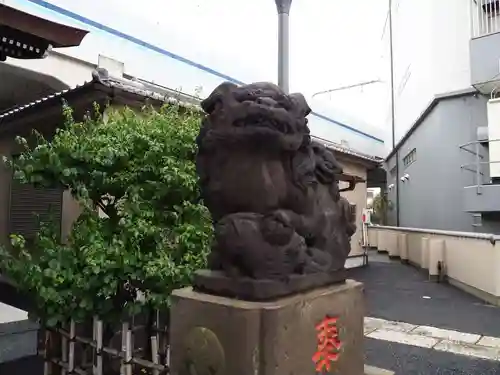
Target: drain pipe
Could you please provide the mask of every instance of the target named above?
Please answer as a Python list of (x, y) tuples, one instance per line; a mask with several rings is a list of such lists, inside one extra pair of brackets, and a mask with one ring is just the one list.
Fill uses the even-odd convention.
[[(389, 38), (390, 60), (390, 76), (391, 104), (391, 120), (392, 142), (392, 148), (394, 151), (396, 147), (395, 138), (395, 107), (394, 84), (394, 67), (393, 44), (393, 31), (392, 8), (392, 0), (389, 0), (389, 12), (388, 16), (389, 30)], [(400, 194), (399, 189), (400, 185), (399, 170), (399, 152), (397, 149), (395, 153), (396, 163), (395, 165), (396, 171), (396, 226), (400, 226)]]

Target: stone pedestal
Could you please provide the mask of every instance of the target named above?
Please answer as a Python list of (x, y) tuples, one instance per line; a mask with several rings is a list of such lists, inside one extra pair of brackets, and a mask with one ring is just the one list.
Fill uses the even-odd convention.
[[(348, 279), (345, 283), (319, 289), (269, 302), (249, 302), (196, 292), (189, 288), (181, 289), (173, 292), (171, 315), (171, 375), (315, 375), (319, 373), (343, 375), (364, 375), (364, 350), (363, 339), (364, 297), (362, 284)], [(317, 372), (313, 358), (318, 349), (319, 340), (317, 326), (327, 318), (338, 318), (336, 325), (341, 345), (337, 360), (332, 362), (330, 371)]]

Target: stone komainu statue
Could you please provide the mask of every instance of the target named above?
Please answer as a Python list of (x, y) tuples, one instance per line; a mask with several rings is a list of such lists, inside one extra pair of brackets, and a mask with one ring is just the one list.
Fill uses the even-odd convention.
[(293, 275), (330, 274), (343, 270), (345, 261), (350, 249), (350, 238), (356, 230), (354, 214), (349, 203), (340, 196), (337, 176), (342, 174), (342, 169), (332, 153), (321, 145), (312, 143), (306, 117), (311, 111), (304, 97), (300, 94), (286, 95), (276, 84), (258, 83), (242, 86), (224, 82), (201, 104), (205, 114), (197, 141), (198, 146), (197, 165), (203, 200), (212, 214), (215, 231), (215, 241), (209, 260), (209, 268), (232, 278), (248, 278), (260, 280), (286, 280)]

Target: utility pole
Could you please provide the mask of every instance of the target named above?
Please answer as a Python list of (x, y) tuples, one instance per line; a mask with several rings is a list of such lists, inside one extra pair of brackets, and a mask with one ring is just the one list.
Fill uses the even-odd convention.
[[(388, 16), (389, 24), (389, 39), (390, 61), (390, 80), (391, 102), (391, 120), (392, 142), (392, 150), (395, 150), (396, 146), (395, 135), (395, 107), (394, 84), (394, 67), (393, 44), (393, 29), (392, 6), (392, 0), (388, 0), (389, 6), (389, 12)], [(399, 153), (397, 150), (395, 153), (396, 165), (395, 163), (396, 171), (396, 225), (399, 226), (400, 224), (400, 198), (399, 189), (400, 185), (399, 172)]]
[(278, 84), (285, 93), (289, 93), (289, 16), (292, 0), (275, 0), (278, 14)]

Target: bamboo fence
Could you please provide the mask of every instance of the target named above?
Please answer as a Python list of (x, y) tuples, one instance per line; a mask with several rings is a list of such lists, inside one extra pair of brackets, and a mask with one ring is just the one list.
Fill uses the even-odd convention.
[(66, 325), (54, 328), (41, 328), (39, 335), (39, 353), (44, 359), (44, 375), (137, 375), (141, 374), (160, 375), (169, 374), (169, 368), (168, 319), (163, 319), (157, 310), (152, 324), (141, 324), (140, 319), (132, 319), (121, 322), (121, 327), (115, 327), (110, 340), (106, 335), (103, 321), (95, 316), (92, 323), (78, 324), (72, 320)]

